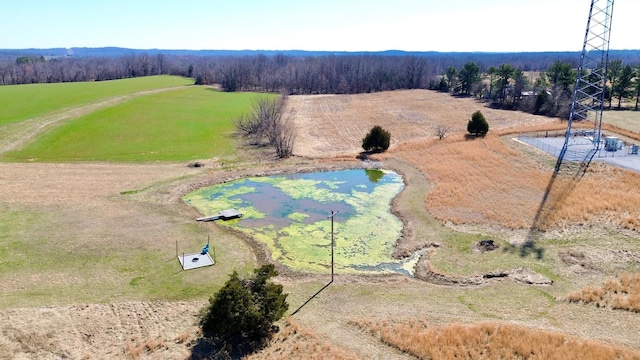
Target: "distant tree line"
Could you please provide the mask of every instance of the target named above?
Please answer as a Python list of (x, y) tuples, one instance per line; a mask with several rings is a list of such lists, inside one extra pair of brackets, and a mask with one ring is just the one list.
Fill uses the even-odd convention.
[(129, 55), (117, 58), (99, 57), (56, 57), (52, 58), (21, 56), (12, 61), (8, 59), (0, 60), (0, 85), (10, 85), (36, 83), (49, 83), (95, 81), (113, 80), (127, 78), (165, 74), (187, 75), (187, 68), (176, 58), (171, 58), (161, 54), (151, 56), (144, 54), (138, 55)]
[[(536, 58), (525, 52), (520, 58), (515, 54), (478, 57), (482, 62), (468, 61), (462, 64), (460, 56), (447, 56), (437, 53), (432, 56), (392, 56), (375, 54), (303, 56), (293, 56), (280, 53), (269, 56), (262, 54), (242, 56), (199, 56), (152, 54), (141, 53), (114, 57), (51, 57), (20, 56), (14, 59), (0, 58), (0, 85), (111, 80), (144, 76), (168, 74), (194, 78), (196, 84), (219, 84), (224, 91), (246, 91), (279, 92), (289, 94), (352, 94), (404, 89), (431, 89), (464, 96), (474, 96), (478, 99), (491, 102), (493, 106), (564, 118), (568, 116), (576, 75), (577, 61), (559, 60), (549, 63), (549, 54), (545, 53)], [(619, 108), (625, 100), (635, 100), (636, 110), (640, 96), (640, 66), (617, 59), (609, 62), (609, 85), (606, 95), (610, 108), (615, 99)], [(515, 63), (498, 63), (502, 59), (511, 59)]]

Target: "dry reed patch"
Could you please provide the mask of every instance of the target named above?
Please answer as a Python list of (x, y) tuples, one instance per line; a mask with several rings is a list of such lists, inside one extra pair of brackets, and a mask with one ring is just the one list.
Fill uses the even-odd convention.
[(571, 293), (566, 297), (570, 302), (590, 304), (592, 303), (599, 307), (610, 307), (613, 309), (624, 310), (636, 312), (640, 312), (640, 273), (625, 273), (615, 278), (608, 278), (602, 286), (590, 286)]
[[(391, 153), (419, 168), (434, 185), (426, 197), (427, 208), (438, 220), (455, 224), (489, 224), (515, 229), (523, 229), (533, 226), (543, 230), (564, 225), (579, 225), (587, 223), (601, 222), (637, 231), (640, 227), (640, 178), (635, 172), (600, 163), (592, 163), (585, 175), (576, 179), (571, 172), (561, 173), (552, 180), (552, 161), (544, 162), (545, 157), (541, 160), (527, 155), (507, 140), (490, 134), (483, 138), (467, 140), (461, 135), (440, 141), (415, 141), (397, 146)], [(548, 195), (543, 203), (546, 190)]]
[(440, 141), (420, 142), (400, 145), (392, 153), (414, 165), (422, 171), (433, 184), (433, 188), (426, 196), (427, 207), (438, 220), (455, 224), (473, 223), (478, 224), (489, 222), (511, 228), (524, 228), (530, 226), (550, 178), (550, 172), (539, 164), (525, 157), (518, 151), (506, 145), (499, 137), (490, 135), (472, 140), (467, 140), (461, 135)]
[(424, 322), (413, 320), (398, 323), (357, 321), (353, 323), (377, 336), (384, 342), (423, 359), (539, 359), (637, 359), (640, 355), (640, 351), (633, 349), (590, 340), (585, 340), (550, 331), (530, 328), (524, 326), (504, 323), (452, 324), (430, 327)]
[(610, 224), (637, 231), (640, 217), (640, 193), (636, 190), (640, 188), (640, 177), (636, 172), (600, 163), (592, 163), (584, 176), (575, 183), (565, 180), (563, 186), (557, 186), (556, 189), (563, 189), (564, 193), (556, 193), (551, 196), (558, 200), (553, 213), (550, 216), (550, 222), (554, 224), (573, 223), (606, 222)]
[(360, 359), (357, 355), (349, 351), (336, 346), (328, 342), (322, 342), (318, 337), (315, 332), (294, 322), (291, 318), (288, 318), (283, 329), (271, 339), (268, 346), (259, 352), (243, 358), (248, 360), (273, 359), (307, 359), (311, 360), (320, 359), (332, 359), (343, 360)]

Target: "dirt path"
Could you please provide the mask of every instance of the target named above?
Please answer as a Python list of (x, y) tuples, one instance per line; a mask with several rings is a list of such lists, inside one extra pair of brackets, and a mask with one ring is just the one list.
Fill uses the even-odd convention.
[(0, 128), (0, 155), (12, 150), (14, 150), (31, 141), (44, 132), (56, 126), (63, 121), (86, 115), (101, 109), (123, 103), (137, 97), (152, 94), (179, 89), (185, 87), (173, 87), (167, 88), (142, 91), (127, 95), (114, 97), (85, 105), (69, 108), (10, 124)]

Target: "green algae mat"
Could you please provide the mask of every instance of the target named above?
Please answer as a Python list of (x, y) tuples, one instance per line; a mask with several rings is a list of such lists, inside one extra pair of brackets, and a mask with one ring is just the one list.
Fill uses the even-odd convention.
[(335, 242), (334, 252), (336, 273), (376, 273), (395, 272), (411, 274), (415, 259), (397, 260), (391, 258), (395, 244), (401, 235), (402, 222), (390, 212), (390, 202), (404, 187), (402, 177), (393, 171), (356, 169), (348, 170), (263, 177), (252, 177), (200, 189), (185, 196), (183, 200), (205, 215), (212, 215), (229, 208), (235, 208), (243, 214), (243, 218), (218, 222), (224, 226), (232, 227), (249, 234), (267, 245), (274, 260), (294, 270), (315, 273), (329, 273), (331, 264), (331, 211), (335, 212), (333, 233)]

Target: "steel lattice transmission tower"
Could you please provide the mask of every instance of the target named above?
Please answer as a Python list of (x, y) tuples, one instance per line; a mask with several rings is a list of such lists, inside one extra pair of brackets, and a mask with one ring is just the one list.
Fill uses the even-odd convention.
[(586, 30), (580, 62), (575, 85), (573, 97), (564, 144), (556, 164), (556, 171), (558, 171), (567, 149), (571, 133), (572, 121), (579, 121), (588, 120), (591, 115), (594, 123), (594, 131), (593, 140), (594, 148), (588, 153), (583, 162), (588, 164), (600, 147), (601, 140), (602, 115), (604, 107), (606, 83), (607, 79), (609, 44), (614, 0), (592, 0)]

